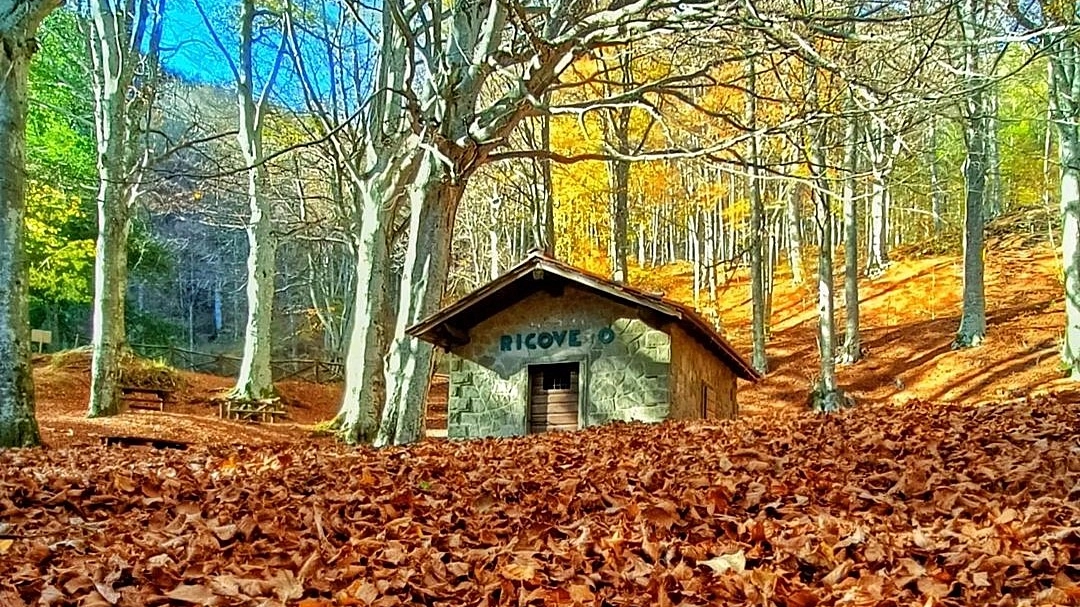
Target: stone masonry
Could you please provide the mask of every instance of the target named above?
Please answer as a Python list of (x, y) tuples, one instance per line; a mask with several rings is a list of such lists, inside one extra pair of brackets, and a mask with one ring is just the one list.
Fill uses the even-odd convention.
[(670, 410), (670, 381), (671, 341), (667, 333), (641, 320), (636, 309), (569, 285), (560, 296), (541, 291), (497, 313), (471, 329), (469, 343), (452, 351), (448, 408), (448, 436), (452, 438), (523, 435), (528, 432), (529, 365), (570, 362), (580, 364), (581, 400), (578, 419), (582, 427), (616, 421), (658, 422), (668, 418)]

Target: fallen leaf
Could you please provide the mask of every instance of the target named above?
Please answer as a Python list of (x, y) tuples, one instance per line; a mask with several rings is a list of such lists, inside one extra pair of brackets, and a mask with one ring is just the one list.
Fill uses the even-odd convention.
[(931, 577), (922, 577), (917, 582), (917, 586), (920, 592), (925, 596), (931, 597), (935, 599), (940, 599), (948, 596), (951, 586), (936, 579)]
[(591, 604), (595, 599), (595, 594), (586, 584), (572, 584), (569, 588), (569, 593), (571, 600), (578, 604)]
[(708, 567), (716, 574), (722, 574), (728, 571), (733, 571), (736, 573), (741, 573), (745, 571), (746, 563), (746, 557), (743, 549), (734, 553), (718, 556), (711, 559), (699, 562), (699, 564)]
[(787, 607), (815, 607), (820, 603), (820, 599), (811, 591), (807, 589), (803, 589), (795, 592), (787, 596), (785, 600)]
[(176, 601), (198, 605), (216, 605), (220, 604), (220, 598), (213, 593), (210, 589), (203, 585), (199, 584), (181, 584), (166, 594), (168, 598)]
[(518, 581), (528, 581), (534, 579), (537, 573), (537, 566), (533, 563), (524, 563), (516, 562), (508, 564), (500, 569), (501, 574), (508, 579)]

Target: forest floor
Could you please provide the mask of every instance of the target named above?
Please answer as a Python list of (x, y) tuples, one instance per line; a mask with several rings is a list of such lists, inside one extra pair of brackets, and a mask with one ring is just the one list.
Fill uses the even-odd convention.
[[(961, 293), (961, 257), (933, 253), (945, 243), (929, 243), (901, 248), (883, 276), (860, 282), (862, 341), (867, 357), (856, 365), (839, 367), (839, 384), (859, 403), (901, 404), (909, 400), (974, 403), (1064, 392), (1080, 398), (1080, 389), (1063, 380), (1058, 357), (1064, 327), (1063, 292), (1059, 262), (1042, 218), (1028, 214), (1007, 217), (990, 226), (986, 258), (987, 341), (983, 347), (957, 352), (949, 347), (959, 324)], [(86, 420), (85, 410), (89, 389), (88, 363), (57, 367), (42, 356), (35, 366), (39, 420), (46, 445), (57, 446), (98, 442), (101, 436), (141, 436), (210, 444), (241, 443), (259, 444), (314, 438), (316, 425), (335, 416), (341, 397), (341, 386), (295, 381), (285, 381), (278, 386), (290, 417), (279, 424), (251, 424), (221, 420), (211, 399), (232, 387), (231, 378), (182, 372), (183, 384), (166, 412), (137, 411), (106, 419)], [(770, 374), (757, 385), (741, 384), (739, 398), (742, 415), (768, 411), (799, 412), (805, 408), (807, 395), (817, 375), (816, 324), (816, 282), (810, 272), (802, 286), (792, 285), (789, 273), (777, 273), (769, 344)], [(701, 306), (716, 306), (727, 338), (749, 357), (750, 343), (748, 280), (744, 272), (737, 272), (719, 289), (717, 303), (703, 302)], [(632, 274), (633, 284), (690, 303), (692, 281), (686, 265)], [(838, 334), (842, 334), (843, 312), (842, 290), (838, 290)]]
[(471, 441), (426, 441), (403, 448), (348, 448), (338, 444), (200, 445), (185, 450), (89, 447), (0, 451), (0, 605), (75, 607), (211, 606), (294, 607), (498, 606), (968, 607), (1080, 606), (1080, 404), (1043, 397), (981, 407), (943, 403), (867, 404), (829, 416), (768, 411), (736, 420), (607, 425), (574, 432)]

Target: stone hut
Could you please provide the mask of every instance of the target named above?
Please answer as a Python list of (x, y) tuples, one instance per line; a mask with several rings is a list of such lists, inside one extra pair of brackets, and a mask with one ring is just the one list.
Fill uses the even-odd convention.
[(409, 329), (408, 333), (448, 351), (451, 355), (446, 434), (451, 438), (522, 435), (553, 430), (572, 430), (613, 421), (658, 422), (666, 419), (733, 418), (737, 415), (737, 378), (756, 382), (759, 376), (722, 336), (690, 308), (664, 298), (606, 280), (536, 252), (510, 271)]

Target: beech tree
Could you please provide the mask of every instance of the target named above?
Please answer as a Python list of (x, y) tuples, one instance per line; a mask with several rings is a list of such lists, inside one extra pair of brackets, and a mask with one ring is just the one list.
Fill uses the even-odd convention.
[[(157, 58), (162, 32), (164, 0), (89, 0), (90, 42), (95, 105), (94, 120), (97, 143), (97, 163), (99, 182), (97, 197), (98, 232), (95, 250), (95, 271), (90, 400), (88, 406), (89, 417), (114, 415), (120, 411), (119, 387), (120, 361), (126, 342), (125, 305), (128, 282), (127, 251), (133, 208), (144, 187), (141, 183), (151, 161), (147, 122), (152, 106), (157, 70)], [(137, 72), (143, 81), (137, 90), (133, 83)]]
[(61, 3), (51, 0), (4, 0), (0, 5), (0, 37), (5, 41), (4, 52), (0, 53), (0, 69), (5, 75), (0, 86), (0, 243), (0, 448), (33, 446), (41, 441), (35, 417), (33, 381), (30, 360), (29, 291), (24, 241), (25, 229), (24, 222), (26, 189), (25, 172), (25, 134), (27, 103), (27, 84), (30, 60), (37, 46), (35, 35), (42, 20)]
[[(856, 198), (856, 190), (858, 126), (854, 117), (848, 116), (845, 120), (843, 147), (843, 184), (842, 189), (845, 265), (844, 280), (845, 330), (844, 341), (841, 346), (838, 361), (843, 364), (853, 364), (861, 359), (859, 300), (859, 231), (858, 202)], [(849, 93), (847, 107), (852, 110)]]
[[(629, 249), (628, 232), (631, 162), (629, 157), (632, 152), (630, 137), (633, 107), (626, 105), (603, 112), (602, 120), (605, 144), (615, 151), (617, 156), (608, 161), (611, 203), (611, 228), (610, 247), (612, 264), (611, 275), (613, 282), (625, 283), (629, 281), (628, 261)], [(603, 68), (598, 71), (609, 84), (605, 91), (610, 97), (616, 86), (622, 91), (633, 84), (634, 78), (632, 71), (631, 48), (626, 48), (616, 53), (611, 66), (602, 55), (598, 63)], [(645, 134), (640, 143), (644, 144)]]
[(263, 132), (270, 96), (286, 51), (286, 36), (281, 33), (279, 46), (261, 91), (256, 91), (254, 60), (255, 28), (257, 17), (277, 20), (278, 16), (269, 11), (257, 11), (254, 0), (242, 0), (240, 4), (239, 25), (239, 60), (234, 62), (233, 56), (224, 46), (209, 18), (197, 0), (196, 5), (208, 30), (228, 64), (235, 80), (238, 115), (237, 141), (245, 167), (246, 191), (249, 213), (246, 229), (248, 242), (247, 279), (247, 314), (243, 354), (237, 382), (229, 397), (239, 400), (259, 400), (272, 397), (274, 393), (271, 365), (272, 338), (271, 334), (276, 266), (276, 239), (273, 229), (273, 209), (265, 190), (267, 178), (263, 140)]
[[(1060, 167), (1061, 248), (1065, 297), (1066, 323), (1061, 353), (1062, 362), (1073, 380), (1080, 380), (1080, 42), (1075, 33), (1080, 23), (1076, 5), (1054, 3), (1043, 0), (1030, 7), (1010, 6), (1012, 17), (1032, 34), (1033, 45), (1049, 56), (1049, 115), (1058, 139), (1058, 156)], [(1049, 140), (1046, 147), (1049, 155)]]
[[(345, 384), (342, 407), (334, 423), (342, 439), (350, 444), (375, 440), (386, 393), (384, 358), (387, 348), (387, 325), (393, 322), (393, 309), (389, 294), (392, 278), (390, 238), (400, 207), (408, 203), (409, 185), (416, 178), (423, 152), (417, 149), (419, 140), (409, 113), (411, 106), (402, 91), (409, 87), (414, 74), (410, 68), (416, 48), (407, 48), (398, 36), (401, 7), (388, 1), (380, 15), (376, 61), (371, 85), (374, 93), (366, 99), (349, 99), (348, 90), (359, 96), (361, 87), (349, 88), (343, 75), (351, 68), (353, 84), (364, 82), (355, 59), (340, 54), (342, 50), (327, 39), (321, 40), (323, 55), (329, 59), (329, 73), (339, 75), (327, 99), (319, 91), (304, 54), (294, 15), (305, 10), (307, 6), (289, 4), (285, 13), (285, 24), (293, 61), (302, 82), (307, 106), (317, 120), (321, 135), (329, 139), (335, 157), (346, 174), (353, 198), (351, 234), (352, 246), (356, 256), (351, 328), (348, 332), (344, 370)], [(357, 29), (364, 27), (361, 7), (350, 5)], [(346, 109), (357, 100), (364, 109), (352, 115)], [(434, 231), (425, 237), (440, 238)]]
[(870, 123), (863, 131), (865, 139), (865, 149), (869, 158), (871, 188), (869, 206), (868, 245), (866, 275), (870, 277), (880, 276), (889, 264), (888, 250), (890, 229), (889, 220), (889, 202), (888, 179), (895, 157), (898, 152), (899, 139), (891, 136), (883, 119), (872, 115)]
[(953, 343), (954, 348), (976, 347), (983, 342), (986, 332), (984, 269), (984, 212), (986, 184), (986, 138), (984, 90), (985, 80), (983, 73), (981, 40), (984, 36), (984, 21), (987, 8), (978, 0), (962, 0), (958, 8), (963, 43), (963, 70), (966, 93), (962, 106), (965, 135), (966, 156), (963, 169), (965, 189), (963, 249), (963, 261), (962, 314), (959, 328)]
[(785, 212), (788, 259), (792, 274), (792, 281), (794, 285), (801, 285), (803, 281), (803, 237), (802, 194), (804, 190), (801, 183), (796, 181), (790, 185), (785, 198)]
[(745, 113), (746, 127), (752, 134), (748, 139), (746, 160), (750, 200), (750, 231), (749, 254), (752, 310), (752, 340), (753, 344), (752, 363), (756, 371), (763, 375), (768, 372), (768, 360), (766, 351), (767, 307), (766, 303), (765, 272), (762, 240), (765, 232), (764, 219), (765, 213), (761, 190), (761, 181), (758, 176), (758, 165), (760, 161), (760, 137), (757, 132), (757, 94), (756, 82), (757, 78), (755, 62), (752, 58), (746, 62), (746, 102)]
[[(827, 125), (822, 123), (813, 126), (809, 145), (808, 162), (814, 190), (812, 196), (815, 203), (815, 219), (818, 235), (818, 338), (820, 361), (820, 377), (811, 394), (811, 404), (814, 409), (823, 412), (833, 412), (838, 410), (844, 402), (845, 397), (837, 383), (836, 366), (835, 305), (833, 268), (833, 215), (831, 205), (832, 195), (826, 175), (827, 159)], [(809, 65), (807, 101), (811, 106), (816, 105), (819, 98), (817, 69)]]
[(1051, 111), (1059, 142), (1059, 157), (1061, 169), (1060, 202), (1062, 217), (1062, 254), (1065, 292), (1066, 326), (1062, 350), (1062, 359), (1073, 380), (1080, 380), (1080, 126), (1080, 45), (1074, 35), (1055, 35), (1047, 45), (1051, 52)]

